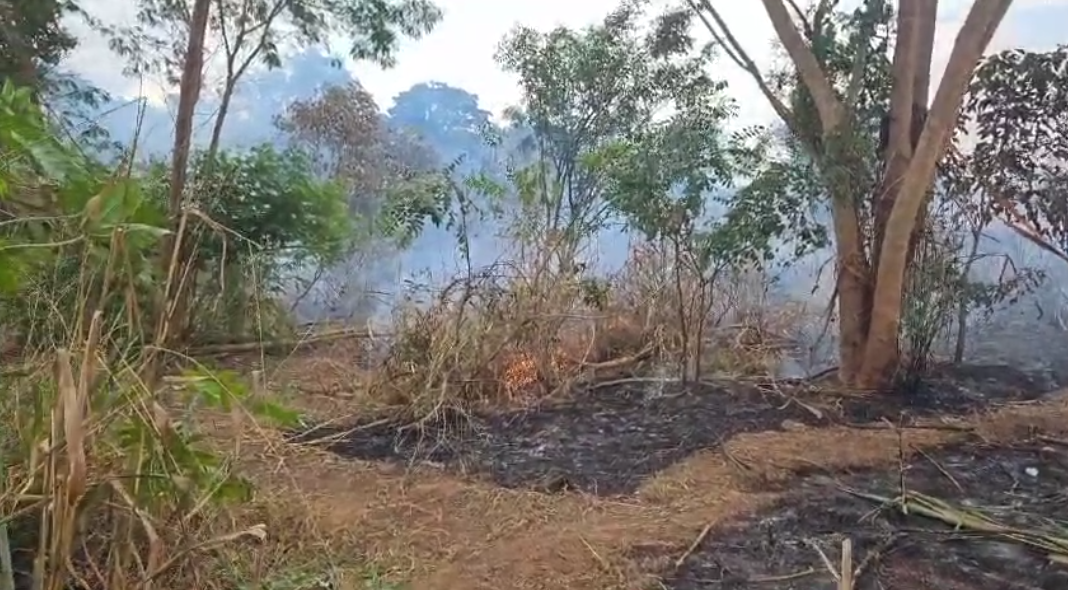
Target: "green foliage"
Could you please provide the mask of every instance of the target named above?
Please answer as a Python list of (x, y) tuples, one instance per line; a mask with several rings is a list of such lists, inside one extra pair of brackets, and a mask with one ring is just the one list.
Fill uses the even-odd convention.
[(1068, 46), (1063, 45), (1049, 52), (1033, 52), (1016, 49), (1002, 52), (986, 58), (977, 70), (962, 112), (961, 127), (972, 127), (976, 139), (971, 153), (955, 164), (960, 190), (982, 191), (988, 196), (992, 213), (1018, 225), (1023, 222), (1040, 239), (1048, 240), (1063, 251), (1068, 247), (1068, 211), (1064, 197), (1068, 179), (1062, 163), (1068, 159), (1068, 71)]
[(69, 0), (5, 0), (3, 7), (4, 19), (3, 43), (0, 47), (0, 79), (13, 80), (36, 90), (40, 80), (40, 69), (56, 66), (63, 57), (76, 46), (77, 41), (60, 22), (65, 15), (80, 12), (77, 2)]
[[(51, 342), (70, 331), (69, 319), (62, 314), (72, 312), (92, 293), (105, 289), (103, 274), (84, 273), (87, 268), (117, 268), (116, 253), (126, 253), (121, 270), (146, 294), (155, 282), (150, 272), (152, 249), (164, 233), (161, 213), (146, 200), (138, 180), (121, 176), (109, 177), (103, 169), (57, 138), (27, 88), (16, 89), (8, 83), (0, 92), (0, 147), (3, 151), (0, 193), (0, 279), (5, 296), (0, 301), (0, 312), (12, 322), (5, 326), (30, 338), (26, 345)], [(96, 303), (112, 317), (123, 318), (125, 301), (107, 298)]]
[[(869, 164), (878, 159), (873, 140), (878, 137), (879, 119), (888, 112), (891, 83), (890, 41), (894, 36), (895, 15), (893, 3), (882, 0), (865, 0), (855, 10), (847, 11), (834, 9), (834, 3), (818, 2), (813, 4), (802, 27), (803, 34), (810, 43), (813, 53), (842, 101), (851, 106), (852, 141), (857, 142), (856, 148), (861, 150)], [(786, 96), (804, 142), (819, 142), (822, 130), (813, 98), (795, 70), (790, 68), (778, 74), (777, 85)], [(856, 60), (861, 54), (864, 59), (859, 82), (852, 85)]]
[(608, 218), (598, 152), (649, 123), (660, 101), (657, 85), (666, 82), (648, 61), (637, 32), (641, 12), (632, 6), (623, 6), (608, 16), (603, 23), (577, 31), (561, 27), (545, 34), (523, 26), (516, 29), (502, 42), (497, 58), (504, 70), (518, 74), (523, 96), (521, 106), (510, 113), (513, 126), (531, 130), (530, 140), (524, 148), (534, 161), (530, 168), (515, 175), (523, 206), (529, 211), (528, 219), (567, 236), (573, 243), (602, 228)]
[[(178, 420), (158, 391), (146, 389), (148, 358), (142, 354), (143, 326), (160, 281), (156, 273), (160, 238), (168, 233), (166, 218), (155, 204), (158, 187), (146, 179), (108, 171), (86, 159), (79, 150), (56, 137), (31, 92), (7, 83), (0, 91), (0, 269), (5, 289), (0, 296), (0, 336), (21, 339), (21, 361), (47, 360), (57, 368), (24, 377), (5, 375), (0, 388), (0, 453), (2, 513), (9, 515), (0, 521), (1, 561), (9, 564), (10, 553), (35, 552), (38, 545), (21, 546), (22, 528), (27, 520), (49, 555), (34, 572), (34, 587), (65, 587), (71, 576), (74, 547), (86, 547), (95, 562), (117, 568), (103, 575), (112, 579), (129, 574), (118, 555), (141, 554), (145, 544), (141, 530), (122, 526), (133, 513), (143, 523), (193, 522), (223, 504), (250, 500), (252, 488), (199, 436), (189, 415)], [(187, 407), (227, 411), (239, 405), (255, 416), (287, 425), (295, 424), (293, 413), (256, 394), (233, 374), (198, 370), (176, 379)], [(42, 499), (58, 493), (70, 501), (45, 502), (70, 509), (41, 511)], [(95, 528), (77, 523), (106, 524), (99, 539)], [(181, 538), (181, 532), (167, 541), (199, 543)]]
[[(418, 38), (431, 31), (442, 18), (442, 11), (429, 0), (327, 0), (319, 3), (302, 0), (223, 0), (212, 4), (210, 27), (212, 33), (226, 40), (226, 50), (241, 67), (238, 76), (255, 60), (273, 69), (282, 65), (284, 44), (294, 42), (301, 47), (326, 45), (339, 37), (349, 42), (349, 56), (358, 60), (372, 60), (387, 67), (392, 66), (402, 37)], [(110, 37), (112, 48), (128, 60), (128, 69), (130, 73), (163, 72), (176, 79), (184, 55), (186, 38), (185, 21), (193, 3), (188, 0), (138, 0), (138, 23), (133, 27), (100, 27)]]
[(349, 252), (355, 227), (348, 209), (347, 196), (340, 184), (316, 179), (310, 159), (302, 152), (294, 149), (279, 151), (269, 145), (260, 145), (244, 153), (197, 154), (192, 161), (192, 176), (200, 208), (215, 222), (225, 228), (225, 232), (213, 231), (205, 240), (208, 258), (217, 260), (223, 256), (223, 241), (237, 236), (248, 242), (230, 250), (230, 254), (239, 258), (249, 252), (285, 257), (298, 265), (306, 263), (327, 264), (335, 262)]

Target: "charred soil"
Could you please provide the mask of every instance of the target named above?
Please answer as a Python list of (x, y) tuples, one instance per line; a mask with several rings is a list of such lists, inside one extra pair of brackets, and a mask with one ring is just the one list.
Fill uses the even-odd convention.
[[(676, 590), (761, 588), (773, 590), (837, 588), (819, 552), (837, 566), (841, 543), (846, 537), (853, 543), (854, 567), (863, 566), (856, 586), (857, 590), (885, 588), (997, 590), (1068, 589), (1068, 573), (1062, 565), (1052, 565), (1045, 551), (1029, 545), (1029, 540), (1039, 542), (1043, 535), (1068, 540), (1062, 522), (1068, 510), (1068, 447), (1036, 440), (1008, 445), (989, 445), (977, 442), (950, 446), (914, 456), (899, 469), (866, 469), (800, 480), (776, 505), (752, 518), (712, 531), (706, 540), (688, 557), (682, 567), (664, 578), (665, 587)], [(901, 496), (902, 486), (921, 503), (926, 500), (976, 519), (982, 514), (987, 528), (1006, 527), (1002, 532), (980, 531), (967, 523), (955, 528), (939, 517), (926, 516), (915, 509), (907, 516), (893, 500)]]
[[(1062, 468), (1059, 439), (1068, 439), (1068, 392), (1045, 394), (1054, 385), (1004, 366), (943, 369), (912, 395), (859, 395), (810, 383), (719, 382), (687, 385), (630, 381), (578, 391), (569, 401), (518, 412), (457, 416), (415, 429), (387, 420), (300, 434), (297, 440), (330, 439), (319, 444), (282, 444), (246, 452), (253, 480), (284, 502), (310, 515), (322, 547), (363, 557), (414, 590), (557, 590), (633, 590), (637, 588), (834, 588), (834, 583), (813, 545), (836, 562), (842, 538), (852, 538), (856, 565), (866, 561), (858, 588), (959, 588), (963, 579), (973, 588), (1060, 588), (1061, 574), (1034, 550), (994, 536), (979, 537), (918, 516), (902, 517), (881, 502), (848, 494), (846, 488), (891, 500), (900, 494), (902, 464), (907, 488), (958, 505), (989, 508), (994, 520), (1017, 526), (1056, 517), (1068, 470)], [(352, 397), (339, 396), (331, 410), (318, 414), (319, 402), (309, 405), (309, 415), (335, 416), (352, 408)], [(291, 374), (315, 378), (311, 368), (293, 367)]]
[(1035, 399), (1052, 387), (1011, 368), (999, 366), (940, 368), (916, 390), (892, 395), (837, 395), (833, 392), (786, 388), (770, 383), (714, 382), (681, 383), (637, 380), (602, 384), (576, 394), (568, 401), (514, 412), (463, 415), (452, 413), (415, 425), (385, 419), (364, 421), (348, 427), (324, 426), (293, 435), (293, 442), (321, 441), (327, 449), (343, 457), (405, 465), (432, 464), (456, 474), (485, 478), (504, 488), (525, 488), (545, 492), (575, 491), (604, 496), (632, 494), (646, 479), (700, 451), (719, 448), (723, 442), (738, 434), (826, 426), (838, 423), (869, 423), (884, 419), (903, 426), (923, 416), (965, 414), (1008, 402)]

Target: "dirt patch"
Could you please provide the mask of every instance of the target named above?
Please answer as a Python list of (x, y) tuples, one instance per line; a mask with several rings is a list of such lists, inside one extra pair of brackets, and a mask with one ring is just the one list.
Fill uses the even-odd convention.
[(1068, 588), (1068, 571), (1062, 566), (1051, 565), (1045, 553), (1004, 535), (979, 534), (964, 527), (957, 531), (936, 519), (902, 515), (897, 507), (881, 506), (875, 497), (859, 498), (846, 489), (889, 499), (899, 496), (902, 480), (908, 490), (943, 500), (953, 506), (980, 510), (997, 524), (1029, 531), (1043, 530), (1066, 538), (1066, 532), (1055, 524), (1068, 513), (1068, 447), (1038, 440), (997, 446), (970, 442), (921, 453), (906, 460), (904, 469), (866, 469), (830, 477), (821, 476), (794, 483), (794, 489), (771, 509), (753, 519), (714, 533), (663, 584), (674, 590), (759, 587), (763, 589), (836, 588), (823, 563), (819, 550), (836, 563), (843, 538), (852, 540), (856, 565), (867, 561), (857, 589), (897, 588), (995, 590)]
[[(517, 412), (462, 417), (451, 415), (415, 428), (385, 420), (361, 423), (352, 428), (326, 427), (295, 437), (299, 442), (328, 438), (327, 449), (345, 457), (405, 464), (431, 463), (455, 473), (485, 477), (506, 488), (531, 488), (546, 492), (573, 490), (599, 495), (629, 494), (637, 490), (644, 480), (699, 451), (717, 448), (725, 441), (740, 434), (829, 425), (833, 422), (875, 421), (884, 418), (903, 424), (915, 417), (946, 413), (958, 414), (1016, 400), (1033, 399), (1049, 389), (1049, 385), (1010, 368), (989, 366), (940, 370), (913, 395), (848, 396), (842, 397), (822, 394), (793, 397), (777, 388), (743, 383), (623, 383), (583, 392), (565, 403)], [(791, 402), (804, 398), (808, 406)]]

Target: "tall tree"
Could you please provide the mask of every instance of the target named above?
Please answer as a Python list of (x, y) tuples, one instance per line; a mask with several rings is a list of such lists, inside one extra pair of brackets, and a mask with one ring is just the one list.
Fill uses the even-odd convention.
[(537, 190), (520, 191), (521, 195), (537, 201), (525, 203), (533, 215), (529, 219), (543, 230), (558, 234), (561, 260), (570, 257), (582, 241), (601, 229), (612, 213), (602, 170), (590, 165), (597, 153), (633, 132), (649, 125), (656, 108), (666, 100), (657, 85), (667, 82), (683, 83), (691, 80), (657, 79), (658, 74), (669, 75), (668, 69), (661, 72), (653, 63), (636, 30), (640, 13), (633, 5), (625, 5), (608, 16), (603, 23), (579, 31), (562, 27), (545, 33), (526, 27), (516, 28), (502, 43), (497, 59), (506, 71), (517, 73), (522, 94), (521, 105), (509, 113), (513, 126), (530, 128), (531, 134), (524, 151), (534, 163), (521, 185)]
[[(193, 117), (200, 94), (203, 76), (204, 46), (211, 0), (195, 0), (189, 23), (189, 28), (181, 78), (178, 111), (175, 123), (175, 135), (168, 191), (168, 211), (173, 229), (178, 230), (182, 224), (182, 209), (193, 130)], [(160, 255), (161, 269), (165, 281), (157, 307), (155, 345), (166, 348), (180, 334), (184, 334), (189, 303), (187, 295), (190, 285), (179, 276), (189, 256), (187, 244), (180, 242), (184, 232), (178, 231), (165, 237)], [(158, 355), (152, 351), (145, 361), (147, 382), (150, 389), (156, 386), (155, 379), (159, 376)]]
[(478, 97), (463, 89), (438, 82), (418, 83), (394, 97), (393, 106), (387, 111), (391, 124), (413, 130), (433, 146), (443, 160), (450, 162), (462, 156), (466, 157), (465, 163), (472, 169), (477, 169), (479, 164), (484, 164), (476, 156), (487, 151), (484, 134), (491, 124), (491, 114), (479, 106)]
[[(837, 283), (840, 338), (840, 378), (847, 384), (880, 389), (890, 383), (898, 362), (898, 336), (905, 279), (917, 233), (935, 178), (936, 167), (944, 153), (974, 69), (1011, 4), (1012, 0), (975, 0), (956, 39), (948, 66), (922, 125), (917, 124), (918, 136), (913, 136), (913, 119), (926, 112), (937, 4), (937, 0), (901, 0), (898, 5), (885, 159), (880, 181), (866, 186), (855, 146), (859, 129), (856, 106), (871, 51), (856, 51), (851, 79), (844, 89), (835, 87), (812, 42), (821, 32), (805, 37), (813, 25), (792, 1), (761, 0), (771, 23), (811, 97), (818, 119), (818, 134), (805, 134), (795, 111), (780, 99), (709, 0), (686, 0), (689, 10), (698, 16), (732, 58), (757, 81), (760, 89), (815, 162), (831, 204), (838, 271)], [(863, 224), (856, 197), (865, 193), (875, 209), (873, 228)], [(837, 5), (837, 0), (819, 0), (815, 14), (829, 14)], [(865, 8), (878, 14), (884, 0), (865, 0)]]
[[(220, 101), (210, 141), (209, 152), (217, 150), (230, 105), (238, 83), (254, 64), (261, 63), (270, 68), (281, 67), (283, 42), (294, 43), (299, 47), (327, 45), (332, 37), (342, 37), (349, 42), (348, 55), (355, 60), (372, 60), (386, 67), (394, 65), (396, 52), (403, 37), (418, 38), (430, 32), (443, 16), (440, 10), (431, 0), (330, 0), (326, 2), (309, 2), (305, 0), (213, 0), (214, 9), (209, 23), (209, 36), (212, 43), (220, 48), (225, 70), (223, 82), (219, 91)], [(153, 71), (163, 73), (173, 80), (180, 66), (191, 0), (139, 0), (138, 26), (114, 33), (112, 47), (127, 57), (132, 71)]]

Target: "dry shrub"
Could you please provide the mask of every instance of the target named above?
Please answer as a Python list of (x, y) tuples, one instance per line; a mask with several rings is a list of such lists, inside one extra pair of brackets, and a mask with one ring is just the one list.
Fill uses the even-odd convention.
[[(757, 270), (723, 271), (710, 285), (693, 276), (676, 275), (670, 253), (654, 244), (644, 243), (634, 247), (624, 268), (611, 279), (600, 280), (573, 270), (575, 266), (539, 262), (524, 264), (500, 263), (451, 282), (428, 301), (412, 297), (396, 312), (391, 350), (383, 366), (372, 379), (369, 396), (417, 420), (450, 415), (450, 411), (531, 403), (549, 397), (582, 380), (628, 371), (649, 370), (660, 373), (665, 366), (684, 366), (689, 361), (682, 340), (700, 330), (703, 357), (698, 365), (718, 374), (766, 374), (795, 331), (803, 311), (798, 307), (771, 304), (765, 275)], [(690, 313), (703, 288), (706, 301), (701, 319)]]
[[(800, 306), (771, 302), (768, 291), (770, 280), (758, 269), (721, 269), (712, 281), (701, 278), (684, 265), (677, 265), (674, 254), (669, 247), (659, 243), (643, 242), (633, 246), (625, 266), (612, 280), (611, 314), (624, 319), (623, 325), (638, 326), (641, 332), (657, 334), (661, 362), (682, 368), (694, 364), (705, 372), (735, 374), (764, 374), (792, 341), (803, 312)], [(686, 346), (685, 339), (700, 340), (701, 347)], [(699, 353), (700, 358), (685, 358)]]
[[(125, 317), (109, 318), (102, 309), (133, 308), (138, 294), (128, 283), (130, 275), (115, 272), (112, 281), (93, 281), (99, 270), (87, 261), (73, 289), (78, 295), (74, 309), (53, 303), (54, 323), (68, 330), (39, 351), (24, 349), (17, 366), (0, 365), (0, 501), (0, 563), (14, 562), (14, 570), (0, 567), (0, 587), (147, 589), (155, 587), (201, 587), (217, 576), (216, 568), (232, 566), (233, 559), (214, 559), (221, 551), (263, 542), (272, 522), (235, 524), (234, 509), (251, 504), (251, 485), (233, 468), (240, 449), (207, 444), (198, 431), (205, 408), (240, 421), (247, 417), (292, 425), (296, 417), (270, 401), (260, 387), (251, 387), (234, 374), (197, 368), (177, 376), (164, 377), (168, 321), (161, 322), (150, 347), (130, 350), (129, 341), (151, 331)], [(183, 248), (180, 233), (172, 248)]]
[(394, 327), (394, 341), (388, 358), (371, 385), (372, 397), (422, 417), (439, 414), (442, 410), (528, 402), (546, 397), (572, 382), (584, 369), (618, 351), (601, 347), (595, 335), (606, 320), (590, 303), (589, 286), (577, 273), (537, 268), (529, 273), (517, 265), (501, 263), (450, 283), (427, 304), (413, 298), (397, 311)]

